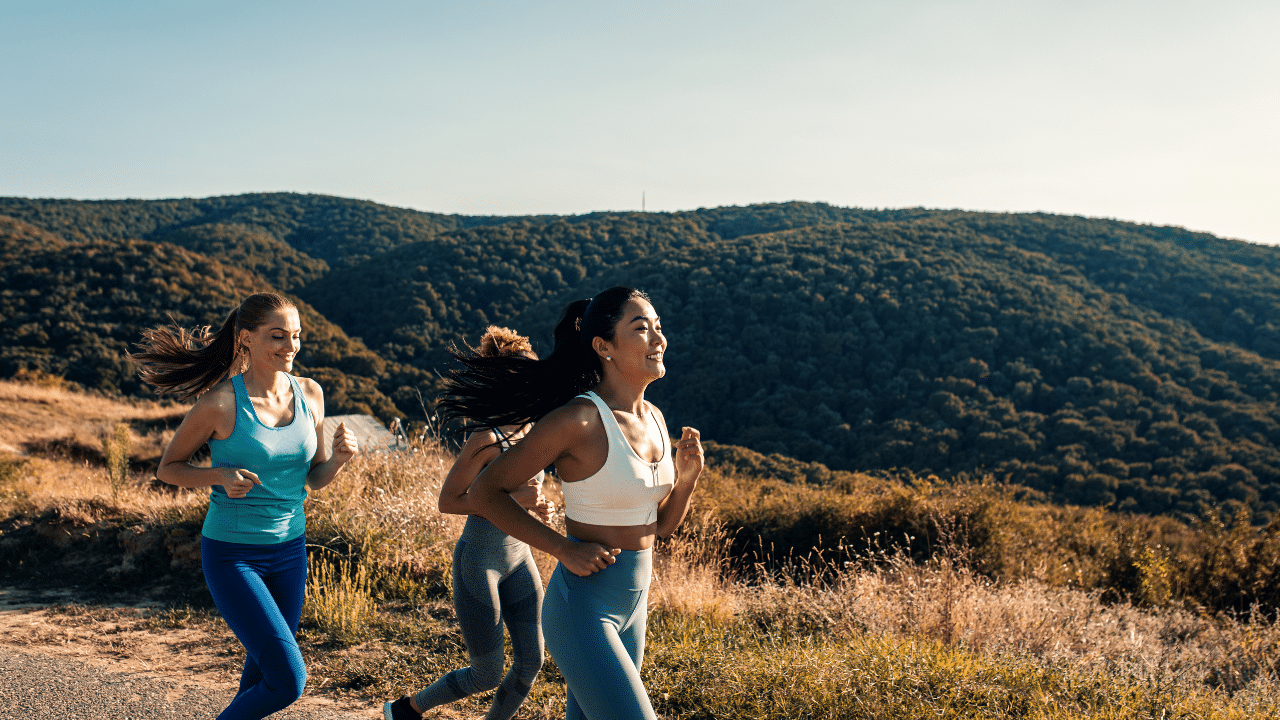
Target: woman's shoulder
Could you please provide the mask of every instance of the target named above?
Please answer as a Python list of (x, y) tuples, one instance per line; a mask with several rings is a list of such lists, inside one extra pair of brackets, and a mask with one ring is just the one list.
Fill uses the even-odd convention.
[(318, 382), (308, 377), (292, 376), (305, 393), (309, 395), (314, 394), (323, 395), (322, 389)]
[(501, 452), (498, 435), (494, 430), (487, 428), (482, 428), (468, 434), (459, 454), (464, 457), (480, 457), (485, 456), (485, 463), (489, 462)]
[(535, 426), (545, 432), (551, 429), (561, 430), (570, 429), (575, 427), (584, 429), (601, 423), (600, 414), (595, 404), (588, 398), (579, 396), (572, 399), (549, 413), (538, 421)]
[(653, 413), (665, 426), (665, 417), (660, 409), (653, 403), (646, 400), (645, 402), (650, 412)]
[(463, 445), (470, 446), (482, 447), (496, 444), (500, 439), (498, 434), (492, 428), (480, 428), (468, 433)]
[(231, 378), (226, 378), (199, 396), (196, 403), (197, 408), (203, 405), (207, 407), (211, 406), (234, 409), (236, 402), (236, 392)]
[(237, 401), (232, 379), (228, 378), (221, 381), (199, 396), (188, 415), (214, 422), (228, 419), (233, 420), (235, 416)]
[(292, 376), (303, 393), (304, 398), (309, 406), (314, 406), (318, 403), (323, 403), (324, 397), (323, 390), (319, 383), (310, 378), (297, 376)]

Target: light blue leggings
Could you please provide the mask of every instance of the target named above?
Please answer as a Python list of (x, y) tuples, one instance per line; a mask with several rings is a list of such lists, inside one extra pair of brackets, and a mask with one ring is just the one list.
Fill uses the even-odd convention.
[(656, 720), (656, 715), (640, 677), (647, 623), (647, 598), (652, 569), (652, 549), (641, 551), (622, 551), (611, 566), (586, 577), (579, 577), (559, 566), (554, 571), (543, 605), (543, 630), (547, 647), (568, 685), (566, 720)]

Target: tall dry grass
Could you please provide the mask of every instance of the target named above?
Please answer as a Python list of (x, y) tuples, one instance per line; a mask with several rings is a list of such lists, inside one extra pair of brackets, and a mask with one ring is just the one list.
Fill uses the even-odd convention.
[(59, 454), (22, 456), (0, 452), (0, 518), (33, 518), (51, 514), (72, 524), (91, 524), (110, 519), (151, 526), (175, 525), (202, 517), (208, 506), (208, 492), (182, 489), (158, 490), (154, 487), (152, 472), (130, 469), (116, 476), (116, 481), (101, 467), (89, 461)]
[(168, 402), (153, 402), (113, 398), (68, 389), (51, 376), (37, 382), (0, 381), (0, 517), (36, 516), (53, 513), (72, 523), (93, 523), (112, 516), (147, 525), (172, 524), (200, 516), (207, 505), (207, 492), (172, 489), (155, 490), (153, 468), (189, 406)]
[[(672, 544), (654, 583), (650, 642), (651, 688), (670, 717), (1126, 717), (1280, 717), (1280, 625), (1274, 617), (1227, 618), (1179, 607), (1155, 610), (1101, 601), (1098, 593), (1051, 587), (1032, 579), (1004, 585), (973, 572), (959, 554), (940, 553), (922, 564), (899, 550), (884, 550), (879, 557), (854, 556), (835, 564), (829, 559), (755, 565), (731, 578), (706, 572), (706, 555), (674, 572), (670, 569), (717, 546), (712, 542), (692, 551), (679, 545), (691, 536)], [(699, 530), (697, 535), (723, 540), (722, 532)], [(724, 567), (724, 558), (712, 554), (711, 566)]]
[(830, 552), (735, 563), (729, 553), (734, 544), (713, 510), (705, 509), (676, 537), (662, 545), (651, 595), (651, 651), (655, 692), (671, 717), (967, 717), (979, 705), (982, 717), (1280, 717), (1280, 620), (1273, 614), (1221, 615), (1176, 602), (1157, 608), (1105, 601), (1100, 591), (1056, 587), (1031, 577), (1003, 583), (977, 571), (965, 530), (943, 520), (936, 550), (923, 562), (905, 549), (911, 538)]
[(95, 456), (105, 430), (108, 434), (117, 422), (126, 422), (132, 426), (131, 456), (135, 459), (158, 458), (171, 435), (172, 430), (191, 406), (169, 401), (158, 402), (111, 397), (69, 389), (55, 378), (46, 377), (45, 381), (32, 383), (0, 379), (0, 453), (21, 454), (44, 454), (58, 450), (75, 453), (79, 458), (85, 449)]

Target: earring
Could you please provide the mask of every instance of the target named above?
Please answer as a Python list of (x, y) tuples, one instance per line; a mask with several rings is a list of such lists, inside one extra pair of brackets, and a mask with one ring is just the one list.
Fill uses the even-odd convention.
[(610, 356), (606, 356), (606, 360), (609, 361), (613, 360), (612, 359)]

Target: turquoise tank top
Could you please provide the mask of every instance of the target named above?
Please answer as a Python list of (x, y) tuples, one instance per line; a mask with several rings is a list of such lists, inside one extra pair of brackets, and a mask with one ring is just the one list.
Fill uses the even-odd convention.
[(307, 475), (318, 445), (314, 420), (305, 402), (301, 388), (293, 376), (288, 376), (293, 389), (294, 407), (293, 420), (285, 427), (269, 427), (260, 421), (247, 394), (242, 375), (231, 377), (236, 399), (235, 425), (231, 436), (221, 440), (212, 438), (208, 441), (213, 467), (242, 468), (256, 473), (262, 484), (254, 486), (244, 498), (230, 498), (222, 486), (213, 486), (210, 498), (210, 506), (201, 532), (205, 537), (224, 542), (261, 545), (281, 543), (295, 539), (306, 532), (303, 505)]

